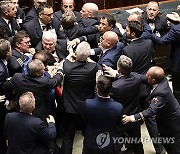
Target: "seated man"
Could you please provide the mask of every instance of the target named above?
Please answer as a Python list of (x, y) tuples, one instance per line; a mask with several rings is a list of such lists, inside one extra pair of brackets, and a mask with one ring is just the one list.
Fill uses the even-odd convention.
[(15, 153), (19, 154), (28, 153), (34, 154), (41, 153), (50, 153), (48, 146), (48, 142), (55, 140), (56, 132), (54, 117), (50, 116), (47, 119), (47, 124), (40, 119), (33, 116), (32, 113), (35, 108), (35, 100), (34, 96), (32, 92), (27, 92), (22, 95), (22, 96), (21, 95), (19, 100), (20, 110), (18, 113), (14, 112), (7, 114), (5, 121), (5, 135), (7, 139), (8, 143), (8, 148), (7, 153)]

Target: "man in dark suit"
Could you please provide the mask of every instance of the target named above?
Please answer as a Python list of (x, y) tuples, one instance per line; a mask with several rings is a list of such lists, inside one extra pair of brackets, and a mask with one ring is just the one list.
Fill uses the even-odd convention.
[(16, 15), (16, 19), (19, 26), (20, 26), (24, 23), (25, 17), (25, 13), (23, 9), (19, 7), (19, 0), (10, 0), (13, 2), (17, 9)]
[[(54, 65), (55, 62), (59, 62), (66, 57), (69, 53), (67, 50), (64, 50), (62, 49), (61, 44), (58, 44), (57, 36), (55, 32), (56, 31), (48, 30), (50, 31), (46, 31), (43, 33), (42, 40), (43, 41), (39, 42), (35, 49), (36, 51), (45, 50), (48, 54), (50, 59), (49, 60), (48, 66), (49, 65)], [(65, 48), (67, 49), (67, 47)]]
[[(33, 112), (33, 115), (42, 119), (42, 120), (46, 120), (44, 119), (47, 118), (49, 109), (47, 109), (47, 106), (49, 106), (49, 103), (47, 103), (47, 99), (46, 95), (48, 95), (52, 89), (59, 85), (63, 78), (63, 74), (61, 70), (58, 70), (56, 75), (52, 78), (50, 78), (44, 75), (45, 66), (44, 65), (39, 59), (33, 59), (28, 65), (28, 72), (29, 74), (25, 76), (21, 73), (16, 73), (11, 79), (11, 80), (5, 82), (4, 87), (6, 89), (14, 89), (16, 98), (16, 102), (18, 103), (19, 98), (24, 92), (29, 91), (33, 92), (33, 93), (35, 97), (36, 104), (36, 108)], [(17, 107), (18, 109), (18, 105), (17, 103)]]
[(169, 64), (170, 69), (172, 72), (172, 81), (173, 93), (180, 104), (180, 79), (179, 81), (180, 75), (180, 62), (179, 64), (180, 59), (179, 55), (180, 47), (180, 34), (179, 30), (180, 28), (180, 24), (176, 24), (178, 25), (172, 25), (172, 26), (169, 32), (161, 38), (154, 35), (152, 35), (151, 39), (158, 44), (164, 45), (162, 44), (169, 44), (170, 42), (170, 47)]
[(159, 11), (159, 5), (157, 1), (151, 1), (147, 4), (146, 11), (143, 15), (144, 15), (145, 24), (146, 22), (150, 27), (153, 33), (159, 36), (160, 36), (164, 35), (167, 31), (168, 29), (168, 25), (166, 19), (166, 17), (160, 14)]
[(83, 27), (92, 26), (90, 25), (95, 25), (99, 24), (98, 13), (98, 9), (99, 11), (98, 6), (94, 3), (85, 3), (82, 8), (80, 12), (81, 16), (81, 20), (77, 23), (79, 24)]
[(37, 45), (42, 39), (43, 30), (44, 31), (46, 31), (50, 29), (55, 29), (56, 33), (59, 29), (59, 23), (52, 25), (53, 17), (53, 8), (47, 4), (40, 4), (37, 10), (38, 14), (38, 17), (31, 20), (22, 25), (22, 29), (26, 31), (29, 35), (31, 40), (32, 47), (34, 47), (34, 49)]
[(88, 43), (86, 42), (81, 42), (77, 47), (75, 52), (76, 58), (77, 59), (73, 62), (69, 61), (70, 60), (65, 60), (63, 67), (64, 73), (65, 75), (63, 87), (63, 100), (65, 111), (64, 115), (63, 115), (60, 127), (62, 138), (62, 150), (63, 154), (72, 154), (74, 135), (75, 137), (75, 132), (79, 127), (77, 126), (82, 125), (81, 113), (84, 102), (87, 98), (94, 98), (96, 73), (98, 70), (98, 66), (96, 63), (92, 62), (88, 62), (88, 58), (90, 54), (90, 47)]
[(40, 4), (44, 4), (47, 3), (47, 0), (33, 0), (34, 4), (34, 5), (27, 13), (25, 18), (25, 22), (27, 22), (33, 19), (38, 17), (38, 15), (37, 8), (38, 8)]
[[(131, 59), (125, 55), (121, 55), (117, 63), (118, 67), (117, 71), (111, 68), (104, 65), (103, 70), (104, 68), (105, 73), (114, 78), (115, 80), (112, 84), (112, 89), (110, 95), (112, 99), (118, 102), (122, 103), (122, 104), (124, 108), (124, 114), (134, 114), (140, 111), (140, 107), (139, 100), (141, 85), (142, 85), (141, 76), (140, 76), (134, 72), (131, 72), (133, 67), (133, 63)], [(128, 135), (125, 136), (132, 138), (136, 138), (140, 142), (141, 136), (141, 123), (136, 123), (134, 124), (126, 125), (124, 129), (123, 129)], [(135, 154), (144, 154), (144, 152), (142, 142), (137, 143), (132, 143), (132, 149)]]
[[(3, 89), (3, 84), (9, 76), (8, 70), (7, 67), (7, 60), (10, 58), (11, 54), (11, 49), (10, 42), (4, 39), (0, 39), (0, 95), (5, 95), (6, 93)], [(4, 99), (4, 101), (1, 101), (0, 104), (0, 153), (6, 153), (6, 148), (7, 150), (6, 143), (4, 136), (4, 122), (7, 111), (6, 109), (6, 105), (10, 105), (8, 100)]]
[(129, 45), (128, 45), (124, 48), (123, 49), (122, 53), (132, 59), (133, 63), (133, 67), (132, 71), (135, 72), (142, 74), (146, 73), (149, 68), (150, 68), (152, 59), (153, 51), (153, 44), (151, 40), (149, 39), (144, 40), (146, 39), (141, 38), (141, 36), (143, 32), (143, 26), (140, 22), (136, 21), (129, 21), (128, 25), (126, 28), (126, 37), (131, 39), (132, 40)]
[(7, 153), (12, 154), (17, 154), (32, 153), (30, 154), (45, 153), (50, 154), (50, 151), (48, 147), (48, 142), (55, 140), (56, 132), (54, 117), (50, 116), (47, 119), (47, 123), (44, 122), (40, 119), (33, 116), (32, 113), (35, 108), (35, 99), (32, 92), (27, 92), (20, 96), (19, 102), (20, 108), (20, 112), (14, 112), (7, 114), (5, 121), (5, 135), (8, 142), (8, 148)]
[[(137, 21), (129, 21), (129, 23), (127, 27), (126, 28), (126, 37), (131, 39), (131, 43), (124, 48), (123, 49), (122, 53), (132, 59), (133, 63), (133, 66), (132, 71), (141, 74), (145, 74), (150, 67), (151, 67), (151, 63), (153, 55), (154, 50), (152, 41), (149, 39), (144, 39), (141, 37), (143, 32), (143, 27), (141, 23)], [(158, 131), (155, 126), (156, 124), (155, 119), (151, 118), (145, 120), (146, 124), (149, 133), (151, 137), (153, 137), (158, 136)], [(148, 88), (150, 88), (146, 85), (142, 85), (141, 87), (140, 98), (140, 103), (144, 109), (146, 105), (148, 106), (148, 104), (145, 104), (144, 102), (148, 95)], [(155, 149), (157, 154), (158, 154), (163, 150), (162, 145), (154, 144)]]
[(60, 22), (61, 22), (62, 14), (66, 12), (73, 11), (75, 16), (76, 16), (76, 21), (77, 23), (80, 19), (80, 13), (76, 11), (74, 11), (74, 7), (75, 3), (74, 5), (74, 0), (61, 0), (61, 10), (58, 11), (54, 13), (54, 19), (59, 21)]
[[(103, 34), (101, 42), (101, 46), (102, 50), (99, 58), (98, 63), (102, 65), (103, 64), (104, 64), (114, 69), (118, 68), (117, 67), (117, 62), (119, 58), (122, 53), (122, 50), (124, 46), (124, 44), (120, 42), (118, 42), (118, 35), (114, 32), (112, 31), (108, 31)], [(96, 53), (96, 48), (95, 51)]]
[[(100, 75), (97, 80), (96, 86), (97, 88), (97, 95), (99, 96), (93, 99), (87, 99), (85, 102), (82, 115), (86, 124), (86, 126), (83, 147), (83, 154), (120, 154), (121, 152), (121, 146), (123, 146), (119, 143), (114, 143), (112, 138), (110, 137), (122, 137), (122, 132), (118, 132), (117, 126), (118, 128), (121, 124), (120, 120), (122, 117), (123, 112), (123, 108), (122, 104), (111, 99), (109, 95), (110, 91), (111, 91), (112, 83), (111, 79), (102, 75)], [(104, 135), (106, 137), (104, 142), (103, 140), (103, 136), (99, 137), (100, 135)], [(108, 139), (110, 139), (110, 140), (109, 144), (105, 144)]]
[(2, 25), (5, 29), (8, 36), (9, 37), (10, 37), (14, 36), (15, 32), (19, 30), (20, 30), (20, 28), (17, 23), (15, 18), (16, 16), (17, 9), (15, 5), (10, 1), (1, 1), (0, 4), (0, 25)]
[[(146, 74), (147, 78), (147, 82), (153, 87), (151, 93), (147, 99), (146, 101), (148, 101), (150, 105), (148, 108), (141, 112), (133, 115), (128, 116), (124, 115), (124, 117), (122, 121), (123, 123), (134, 122), (140, 121), (152, 116), (157, 115), (155, 116), (157, 123), (158, 128), (160, 135), (160, 137), (163, 137), (162, 143), (164, 146), (168, 154), (179, 154), (180, 152), (180, 106), (178, 102), (175, 98), (169, 86), (168, 81), (165, 76), (164, 70), (159, 67), (155, 66), (150, 68)], [(164, 140), (165, 138), (169, 138), (170, 139), (170, 143), (169, 143)]]
[(31, 45), (29, 36), (26, 32), (22, 31), (20, 31), (16, 33), (13, 39), (14, 49), (12, 51), (12, 56), (9, 58), (8, 63), (8, 67), (10, 76), (12, 76), (16, 73), (21, 73), (22, 71), (23, 65), (24, 67), (24, 62), (28, 60), (29, 59), (28, 54), (31, 54), (30, 44)]

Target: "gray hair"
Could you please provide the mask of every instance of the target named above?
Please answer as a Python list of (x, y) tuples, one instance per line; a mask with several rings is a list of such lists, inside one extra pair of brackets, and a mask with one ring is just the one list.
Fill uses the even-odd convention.
[(88, 11), (92, 14), (93, 17), (96, 17), (98, 13), (99, 8), (98, 7), (95, 3), (89, 2), (90, 3), (86, 3), (83, 5), (88, 7)]
[(57, 42), (57, 35), (54, 29), (53, 30), (49, 30), (44, 32), (43, 31), (42, 40), (46, 39), (47, 40), (54, 40), (52, 41)]
[(35, 104), (35, 100), (34, 96), (32, 92), (26, 92), (20, 96), (19, 100), (20, 110), (23, 112), (27, 113), (31, 113), (34, 109)]
[(86, 61), (87, 59), (90, 55), (90, 48), (91, 50), (89, 43), (88, 43), (84, 41), (79, 44), (78, 45), (75, 52), (76, 55), (76, 59), (80, 61)]
[(9, 0), (4, 0), (6, 1), (0, 1), (0, 13), (3, 14), (4, 14), (5, 11), (9, 11), (10, 4), (12, 4), (14, 3)]
[(34, 76), (35, 77), (40, 76), (43, 74), (39, 74), (39, 73), (42, 68), (43, 66), (44, 68), (44, 65), (42, 61), (38, 59), (33, 59), (28, 65), (28, 72), (30, 76)]
[(11, 45), (9, 41), (5, 39), (0, 39), (0, 59), (1, 59), (5, 60), (7, 57), (8, 52), (11, 51)]
[(130, 74), (132, 70), (133, 64), (132, 60), (128, 57), (124, 55), (121, 55), (117, 63), (118, 70), (121, 74), (126, 75)]

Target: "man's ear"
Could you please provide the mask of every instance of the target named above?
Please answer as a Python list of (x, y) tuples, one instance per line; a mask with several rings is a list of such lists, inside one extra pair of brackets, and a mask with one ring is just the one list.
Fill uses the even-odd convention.
[(42, 18), (42, 13), (39, 13), (38, 16), (41, 20)]
[(131, 35), (133, 37), (135, 37), (135, 32), (132, 32)]
[(16, 45), (19, 49), (20, 47), (20, 43), (16, 42), (18, 43), (15, 43), (15, 47)]
[(4, 11), (4, 13), (7, 17), (9, 14), (9, 12), (8, 11)]

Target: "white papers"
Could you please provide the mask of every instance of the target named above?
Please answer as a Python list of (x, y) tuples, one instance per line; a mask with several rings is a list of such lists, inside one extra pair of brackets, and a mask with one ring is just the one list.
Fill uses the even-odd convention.
[(139, 13), (145, 12), (141, 9), (136, 7), (136, 8), (125, 10), (130, 14), (134, 12), (141, 12)]

